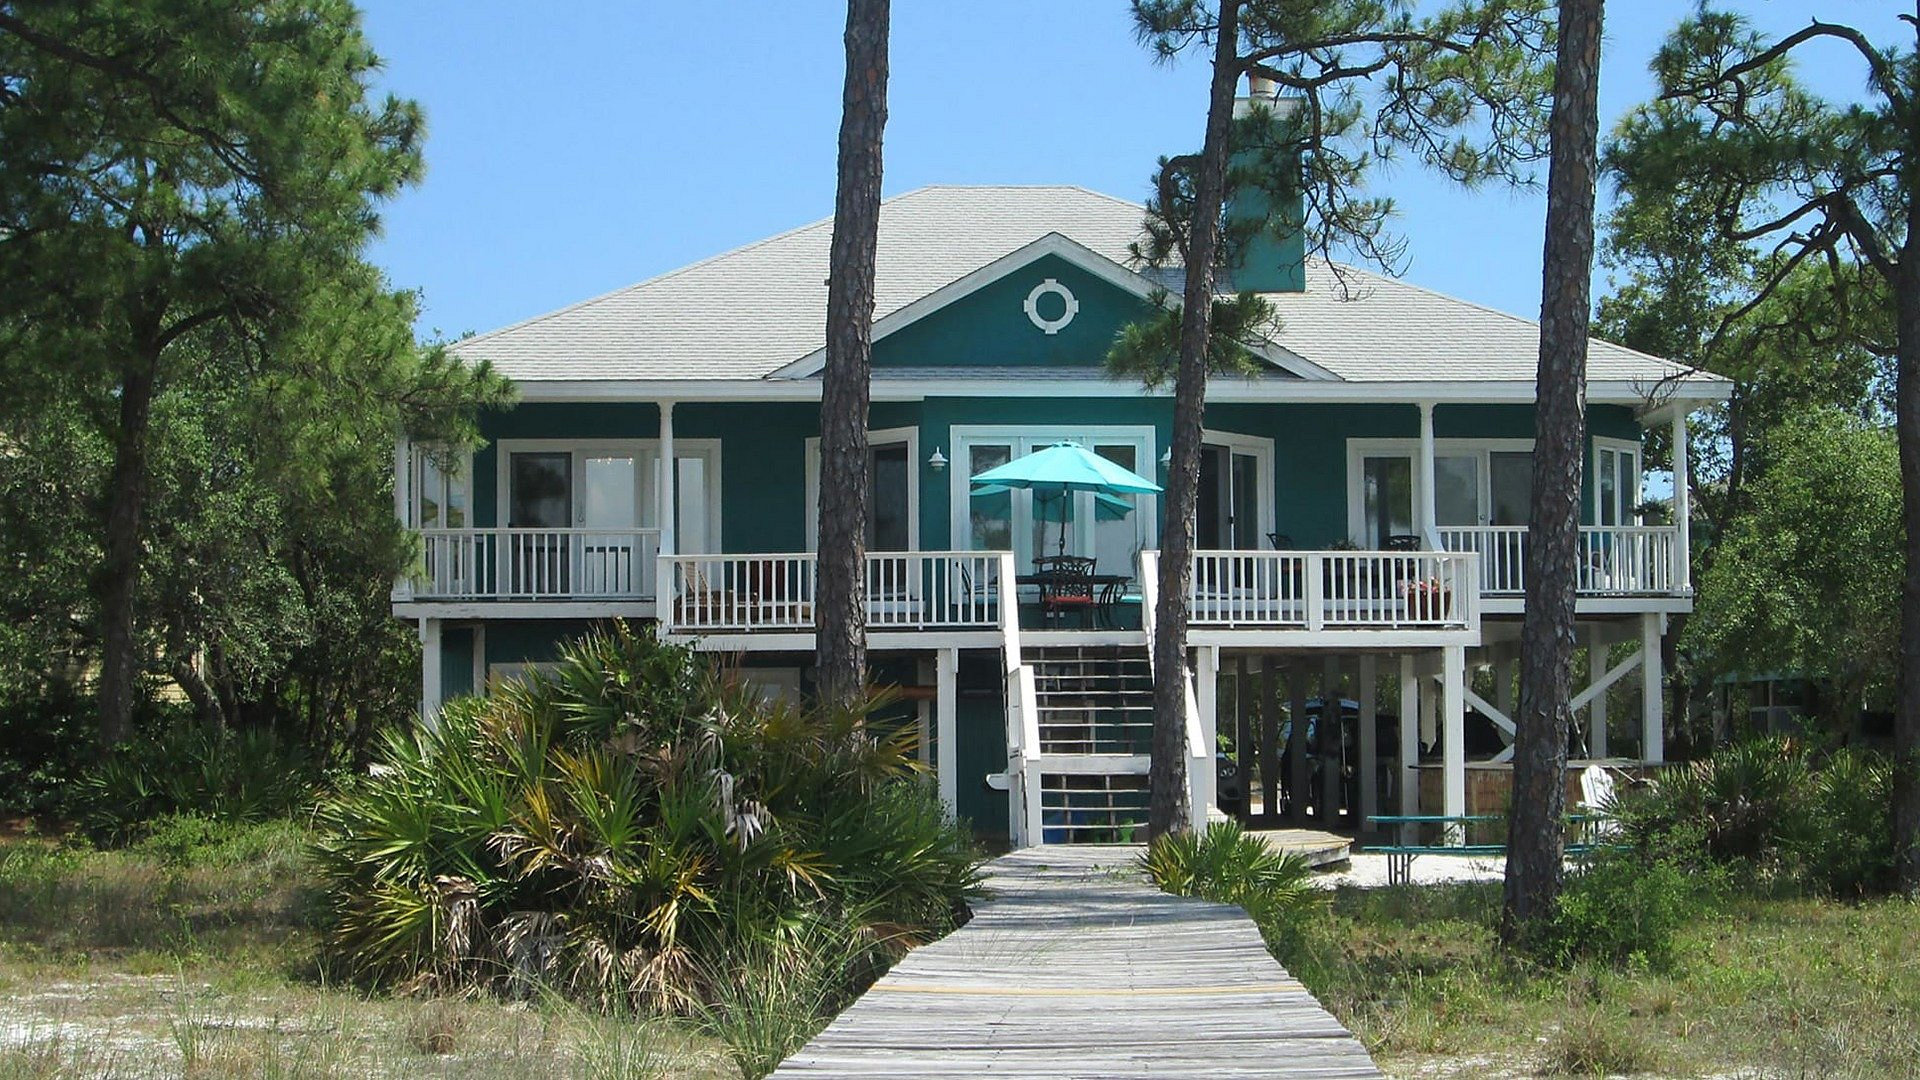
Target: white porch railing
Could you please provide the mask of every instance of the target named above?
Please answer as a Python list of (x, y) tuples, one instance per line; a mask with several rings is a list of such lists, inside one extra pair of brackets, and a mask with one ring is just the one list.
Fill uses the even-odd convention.
[(420, 530), (424, 555), (420, 574), (408, 583), (413, 600), (649, 599), (653, 598), (660, 530), (648, 528), (596, 529), (469, 528)]
[[(659, 616), (669, 632), (704, 633), (720, 631), (809, 631), (813, 628), (818, 559), (814, 553), (737, 555), (674, 555), (659, 560), (670, 580)], [(867, 553), (866, 559), (867, 622), (870, 629), (972, 628), (991, 629), (998, 626), (1003, 561), (996, 552)]]
[[(1581, 595), (1674, 595), (1687, 591), (1679, 569), (1679, 529), (1671, 526), (1583, 526), (1580, 530), (1577, 589)], [(1480, 558), (1482, 589), (1488, 595), (1522, 595), (1525, 590), (1526, 526), (1479, 526), (1440, 528), (1441, 545), (1448, 551), (1477, 553)]]
[(1430, 552), (1221, 550), (1196, 552), (1190, 599), (1190, 621), (1194, 626), (1393, 629), (1471, 628), (1478, 622), (1477, 558), (1472, 553)]

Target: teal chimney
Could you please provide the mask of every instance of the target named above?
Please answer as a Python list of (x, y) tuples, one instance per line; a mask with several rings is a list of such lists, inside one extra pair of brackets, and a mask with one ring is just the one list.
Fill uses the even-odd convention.
[[(1262, 132), (1253, 126), (1261, 116), (1276, 130), (1291, 124), (1300, 103), (1295, 99), (1279, 97), (1271, 80), (1251, 75), (1248, 95), (1235, 101), (1234, 147), (1230, 161), (1225, 209), (1228, 236), (1229, 280), (1234, 291), (1300, 292), (1305, 290), (1303, 218), (1303, 198), (1298, 175), (1297, 153), (1280, 137), (1262, 146)], [(1273, 179), (1257, 184), (1252, 178), (1263, 175), (1277, 178), (1281, 169), (1293, 170), (1292, 181), (1281, 192)]]

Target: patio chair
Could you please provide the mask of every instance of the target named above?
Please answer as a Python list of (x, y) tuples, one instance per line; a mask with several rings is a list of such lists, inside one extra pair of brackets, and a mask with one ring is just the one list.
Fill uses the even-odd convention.
[(1045, 619), (1061, 619), (1069, 612), (1079, 612), (1082, 626), (1090, 626), (1098, 604), (1093, 578), (1095, 560), (1089, 557), (1060, 555), (1036, 558), (1035, 563), (1040, 591), (1039, 603)]

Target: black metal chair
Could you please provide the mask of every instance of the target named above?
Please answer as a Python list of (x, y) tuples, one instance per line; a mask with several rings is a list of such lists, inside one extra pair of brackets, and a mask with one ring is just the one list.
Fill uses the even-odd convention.
[(1090, 627), (1098, 603), (1093, 580), (1095, 559), (1083, 556), (1056, 555), (1039, 557), (1034, 560), (1040, 592), (1039, 601), (1044, 619), (1062, 619), (1068, 612), (1079, 612), (1082, 627)]

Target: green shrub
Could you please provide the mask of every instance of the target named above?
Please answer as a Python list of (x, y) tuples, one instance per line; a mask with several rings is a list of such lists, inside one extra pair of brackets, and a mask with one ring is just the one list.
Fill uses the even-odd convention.
[(519, 993), (541, 985), (613, 1008), (689, 1008), (712, 999), (726, 958), (821, 922), (844, 928), (876, 950), (942, 933), (977, 880), (978, 854), (917, 775), (911, 733), (882, 733), (860, 709), (810, 709), (764, 700), (729, 680), (704, 656), (619, 625), (567, 646), (555, 671), (500, 685), (489, 698), (450, 701), (433, 725), (387, 735), (371, 775), (322, 802), (317, 851), (331, 911), (328, 951), (348, 971), (373, 982), (458, 990), (479, 987)]
[(1893, 847), (1889, 811), (1893, 768), (1884, 756), (1849, 748), (1815, 754), (1800, 740), (1769, 738), (1734, 744), (1701, 761), (1669, 770), (1643, 790), (1623, 792), (1608, 809), (1621, 826), (1621, 835), (1648, 860), (1672, 860), (1702, 868), (1734, 868), (1754, 878), (1791, 880), (1819, 892), (1855, 897), (1883, 891), (1892, 885)]
[(1796, 861), (1799, 875), (1809, 887), (1837, 896), (1856, 898), (1889, 891), (1895, 884), (1894, 844), (1890, 812), (1894, 769), (1886, 757), (1858, 750), (1842, 750), (1829, 757), (1811, 781), (1812, 806), (1809, 827), (1789, 839), (1785, 846)]
[(47, 687), (36, 686), (28, 693), (0, 701), (0, 813), (44, 815), (62, 819), (72, 812), (75, 782), (97, 755), (97, 710), (92, 702), (61, 684)]
[(1705, 913), (1705, 898), (1713, 886), (1707, 878), (1671, 859), (1646, 860), (1631, 852), (1605, 850), (1584, 861), (1566, 880), (1552, 919), (1530, 950), (1537, 958), (1561, 965), (1585, 959), (1621, 967), (1668, 971), (1676, 960), (1674, 944), (1679, 931)]
[(1155, 839), (1139, 861), (1151, 880), (1165, 892), (1239, 905), (1265, 927), (1269, 923), (1322, 904), (1325, 895), (1311, 883), (1312, 866), (1298, 854), (1277, 850), (1259, 837), (1247, 834), (1236, 822), (1213, 822), (1203, 831), (1166, 834)]
[(77, 802), (81, 827), (98, 844), (127, 844), (144, 836), (156, 820), (184, 815), (232, 823), (251, 823), (286, 817), (311, 807), (326, 783), (328, 763), (295, 740), (282, 738), (269, 729), (228, 730), (201, 724), (178, 724), (136, 737), (82, 775)]

